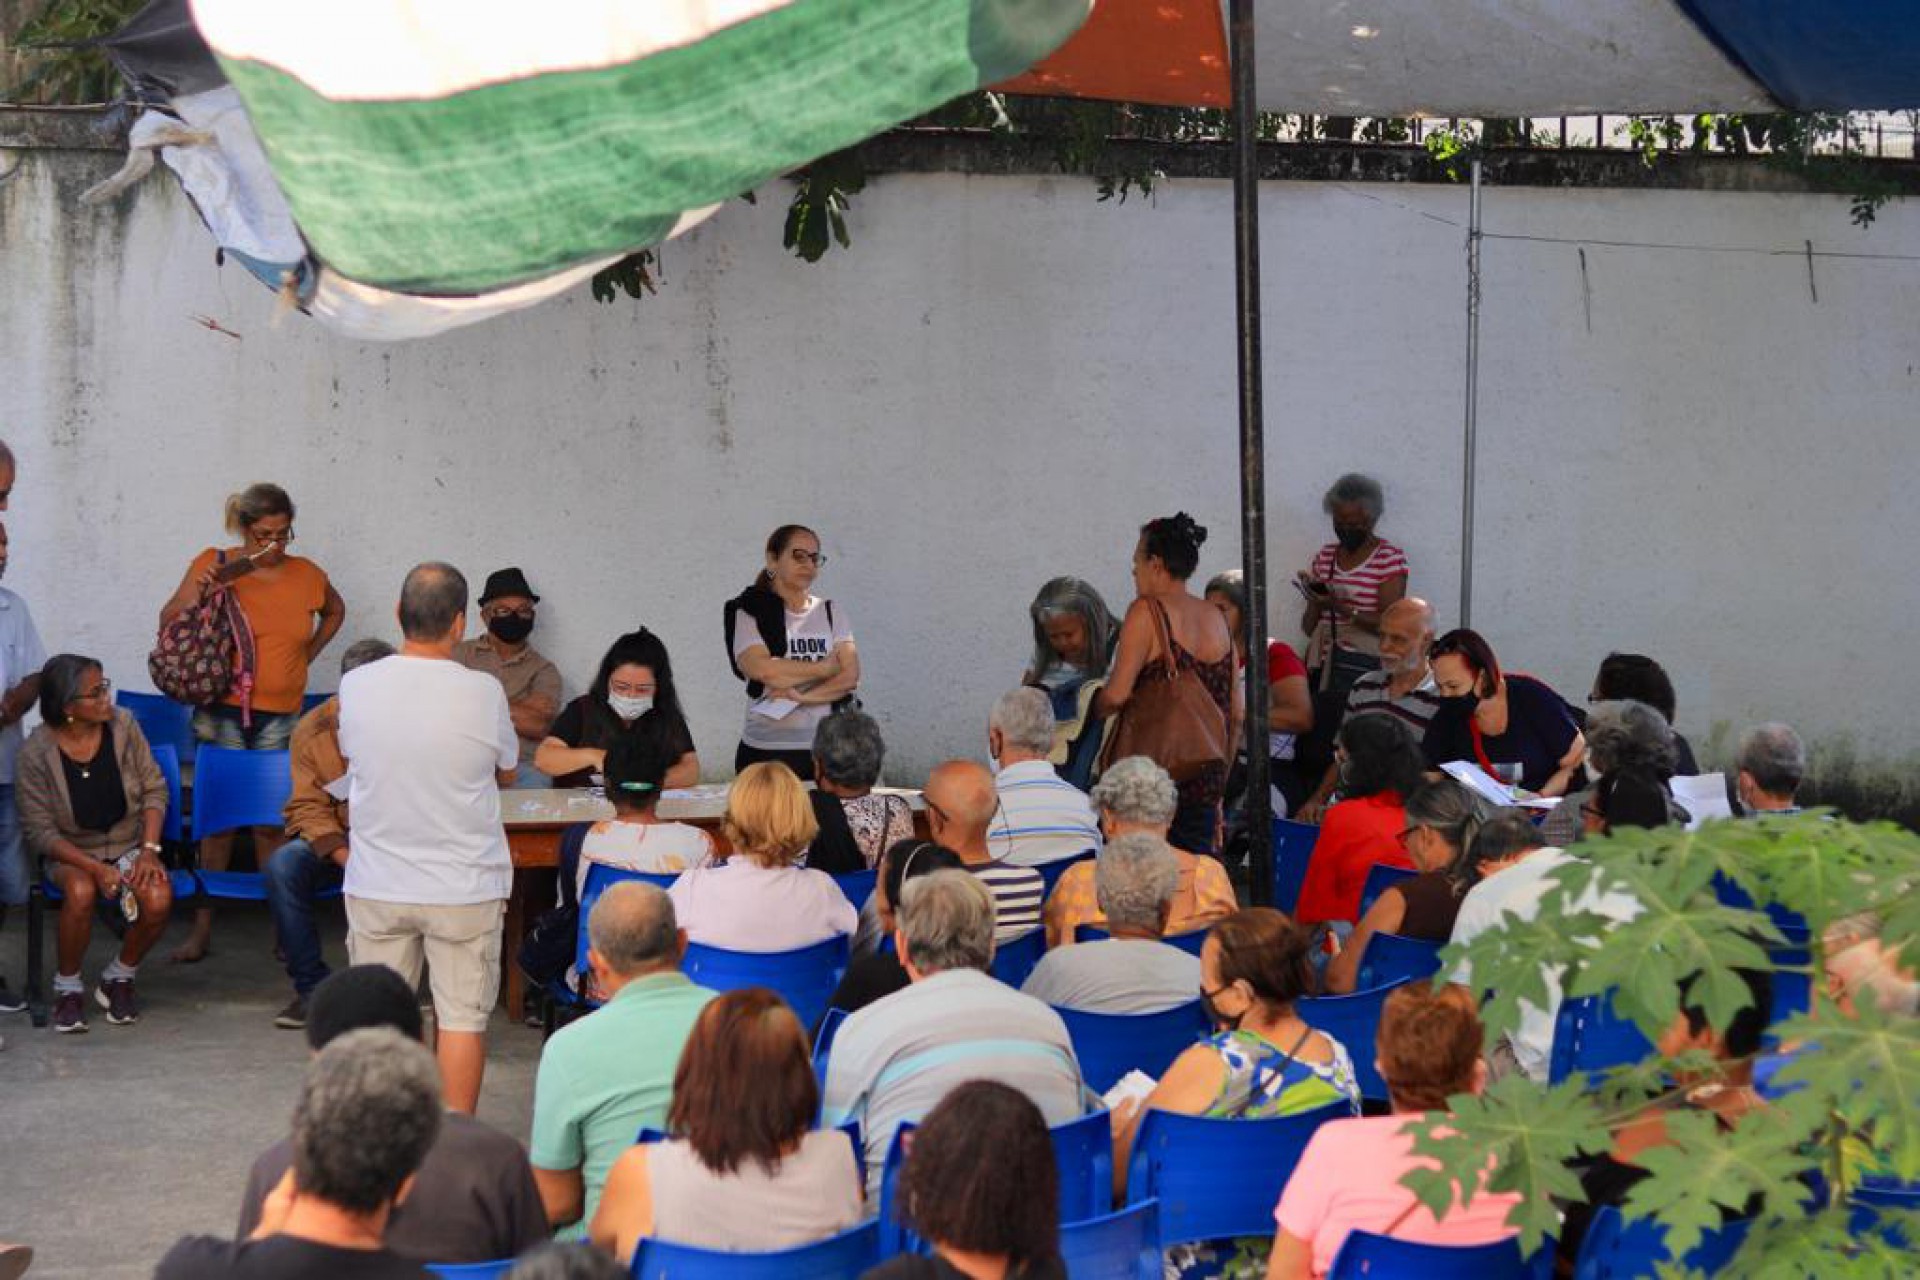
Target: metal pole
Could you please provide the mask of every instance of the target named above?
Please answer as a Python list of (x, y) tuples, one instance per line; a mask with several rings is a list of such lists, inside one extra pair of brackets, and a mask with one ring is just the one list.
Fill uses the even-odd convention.
[(1243, 620), (1247, 655), (1247, 789), (1243, 812), (1250, 838), (1250, 897), (1258, 905), (1271, 903), (1274, 879), (1268, 745), (1269, 703), (1266, 678), (1267, 614), (1265, 536), (1258, 204), (1258, 119), (1256, 102), (1254, 0), (1231, 0), (1230, 22), (1233, 128), (1233, 165), (1243, 568), (1247, 603)]
[(1476, 159), (1471, 164), (1471, 186), (1467, 250), (1467, 341), (1465, 387), (1463, 490), (1459, 619), (1461, 627), (1470, 627), (1473, 581), (1476, 451), (1477, 443), (1477, 381), (1479, 358), (1479, 328), (1481, 276), (1481, 162)]

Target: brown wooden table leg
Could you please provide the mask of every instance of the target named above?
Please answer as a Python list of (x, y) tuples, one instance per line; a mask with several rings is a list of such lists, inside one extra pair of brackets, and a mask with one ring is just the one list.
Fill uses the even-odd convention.
[(515, 866), (513, 884), (508, 900), (503, 928), (502, 962), (504, 966), (503, 991), (510, 1020), (517, 1023), (524, 1020), (526, 1009), (526, 979), (517, 962), (518, 951), (529, 926), (555, 904), (556, 872), (550, 867)]

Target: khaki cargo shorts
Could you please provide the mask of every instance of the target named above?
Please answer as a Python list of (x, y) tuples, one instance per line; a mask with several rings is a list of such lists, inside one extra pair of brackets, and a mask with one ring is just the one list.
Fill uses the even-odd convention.
[(345, 900), (348, 923), (348, 953), (351, 964), (381, 963), (397, 971), (411, 988), (419, 985), (423, 959), (428, 973), (438, 1029), (454, 1032), (484, 1033), (500, 991), (504, 900), (458, 905), (392, 903), (348, 896)]

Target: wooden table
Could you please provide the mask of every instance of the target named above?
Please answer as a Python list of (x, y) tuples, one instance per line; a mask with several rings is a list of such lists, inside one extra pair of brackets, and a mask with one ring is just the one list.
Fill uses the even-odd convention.
[[(514, 789), (501, 792), (501, 810), (513, 864), (513, 884), (506, 911), (503, 937), (504, 991), (509, 1017), (516, 1023), (524, 1019), (526, 984), (516, 956), (530, 921), (557, 904), (556, 878), (562, 834), (570, 825), (611, 819), (614, 811), (598, 789), (576, 789)], [(711, 832), (722, 853), (731, 851), (719, 829), (731, 784), (721, 783), (663, 792), (656, 811), (661, 819), (698, 826)], [(920, 791), (880, 787), (875, 793), (905, 796), (914, 812), (916, 833), (924, 836), (924, 803)]]

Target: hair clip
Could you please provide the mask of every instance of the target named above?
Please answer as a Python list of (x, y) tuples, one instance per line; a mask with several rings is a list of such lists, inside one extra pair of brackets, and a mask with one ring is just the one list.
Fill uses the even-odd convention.
[(617, 784), (619, 790), (628, 791), (643, 792), (657, 790), (656, 784), (642, 781), (623, 781)]

